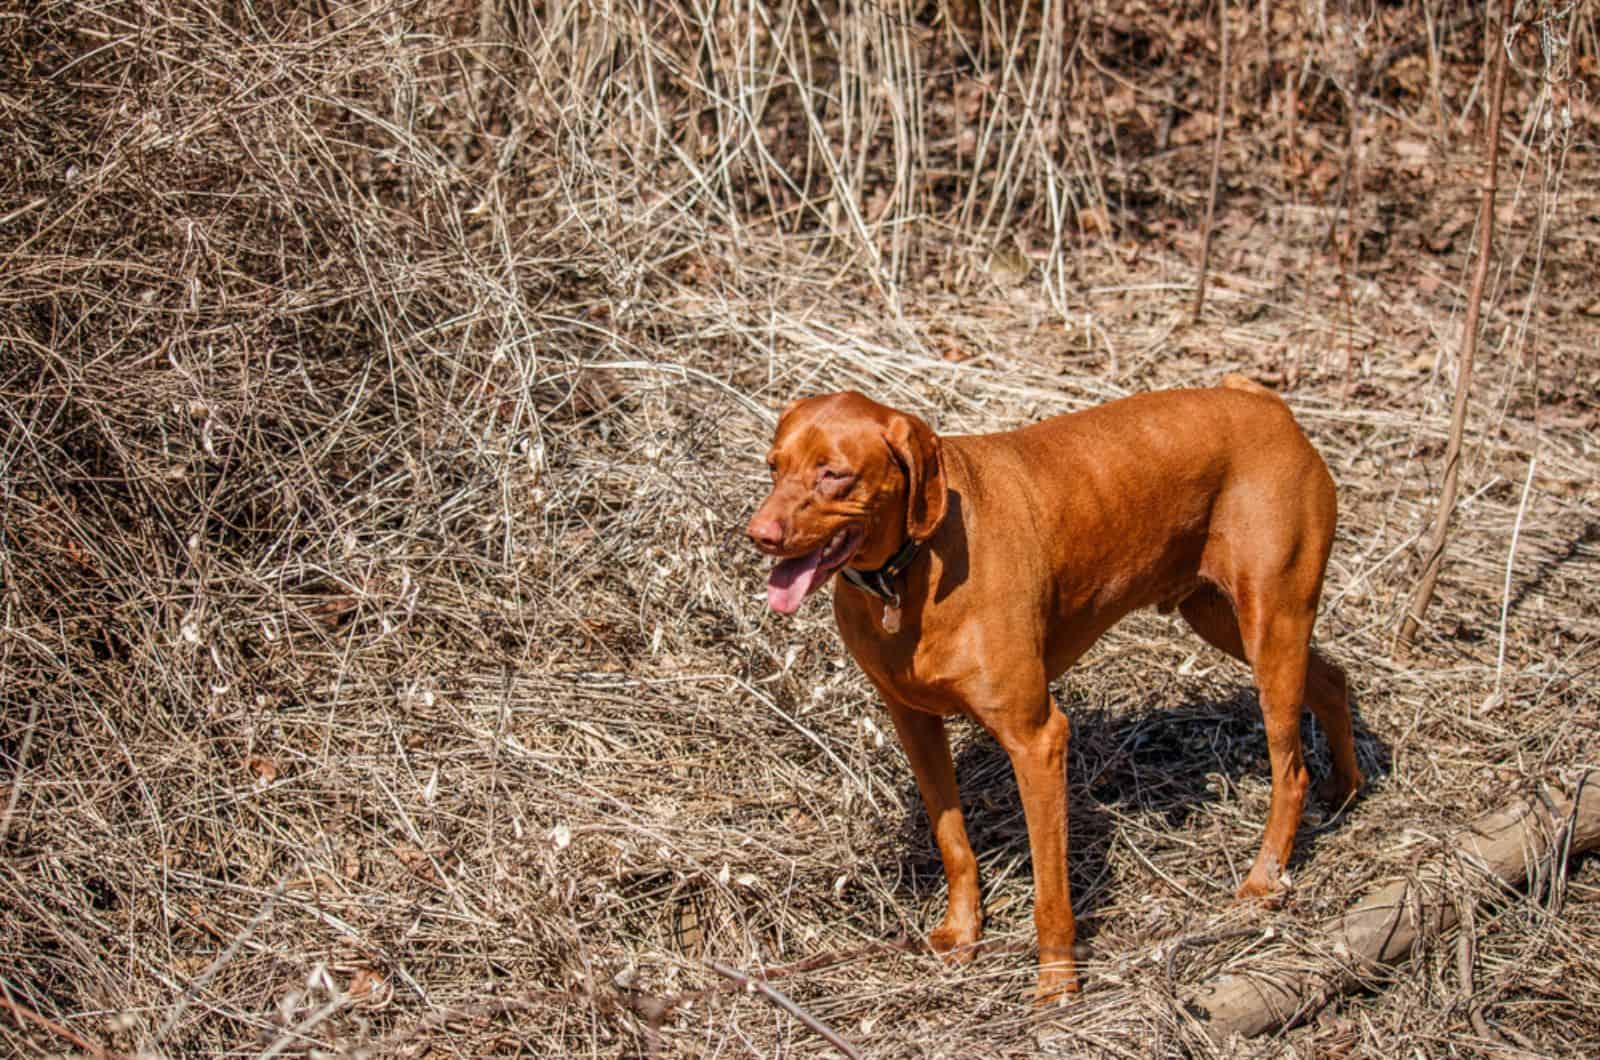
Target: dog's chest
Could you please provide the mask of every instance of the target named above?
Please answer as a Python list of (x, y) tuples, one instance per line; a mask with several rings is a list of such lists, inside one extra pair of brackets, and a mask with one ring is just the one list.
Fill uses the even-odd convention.
[(835, 612), (841, 637), (853, 659), (881, 692), (912, 708), (939, 715), (970, 713), (971, 681), (976, 668), (961, 646), (944, 643), (945, 637), (923, 637), (914, 618), (894, 634), (882, 629), (877, 601), (852, 605), (836, 604)]

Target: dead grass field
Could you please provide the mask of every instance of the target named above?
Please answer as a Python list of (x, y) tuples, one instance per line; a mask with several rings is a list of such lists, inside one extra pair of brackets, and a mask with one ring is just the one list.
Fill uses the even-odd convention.
[[(1215, 7), (1095, 4), (1017, 22), (1016, 4), (500, 4), (37, 3), (0, 14), (0, 1043), (20, 1056), (764, 1056), (831, 1052), (805, 1025), (711, 968), (758, 973), (869, 1056), (1572, 1056), (1600, 1054), (1600, 860), (1578, 857), (1509, 892), (1461, 868), (1456, 891), (1473, 916), (1467, 990), (1455, 932), (1270, 1041), (1212, 1043), (1176, 999), (1185, 987), (1243, 966), (1269, 971), (1327, 954), (1317, 924), (1432, 857), (1467, 820), (1600, 760), (1600, 291), (1595, 5), (1518, 8), (1495, 247), (1458, 510), (1441, 587), (1411, 658), (1390, 657), (1437, 492), (1481, 173), (1483, 20), (1457, 4), (1229, 6), (1230, 91), (1207, 310), (1191, 322), (1220, 70)], [(942, 876), (907, 765), (820, 601), (785, 621), (764, 608), (764, 567), (740, 532), (761, 491), (770, 411), (798, 394), (855, 386), (954, 432), (996, 430), (1148, 388), (1211, 384), (1235, 369), (1282, 391), (1336, 476), (1343, 510), (1317, 641), (1351, 673), (1366, 795), (1337, 819), (1307, 815), (1285, 900), (1266, 910), (1231, 900), (1267, 812), (1265, 750), (1248, 675), (1154, 613), (1124, 623), (1055, 689), (1073, 719), (1071, 869), (1087, 987), (1075, 1004), (1041, 1018), (1030, 1009), (1032, 876), (1016, 786), (998, 749), (961, 729), (957, 757), (994, 946), (957, 972), (914, 945), (942, 905)]]

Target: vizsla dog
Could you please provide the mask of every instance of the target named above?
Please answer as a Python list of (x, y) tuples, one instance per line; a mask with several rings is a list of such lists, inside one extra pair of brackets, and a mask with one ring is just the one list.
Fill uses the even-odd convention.
[(1303, 706), (1309, 706), (1329, 739), (1334, 770), (1318, 792), (1337, 805), (1361, 786), (1343, 673), (1308, 647), (1337, 516), (1334, 487), (1325, 465), (1276, 394), (1237, 375), (1216, 388), (1147, 393), (1003, 434), (937, 437), (923, 420), (850, 392), (797, 400), (783, 410), (767, 460), (774, 486), (746, 530), (760, 550), (780, 560), (769, 576), (768, 601), (777, 612), (790, 613), (837, 572), (834, 612), (845, 645), (883, 697), (920, 788), (948, 880), (948, 912), (929, 943), (959, 959), (978, 938), (982, 919), (976, 863), (966, 832), (943, 719), (964, 714), (993, 735), (1011, 759), (1025, 812), (1035, 879), (1040, 1003), (1078, 990), (1066, 860), (1068, 815), (1064, 769), (1070, 727), (1047, 686), (1125, 614), (1147, 605), (1177, 610), (1202, 639), (1252, 666), (1272, 765), (1270, 808), (1260, 851), (1237, 894), (1256, 897), (1276, 890), (1290, 856), (1309, 781), (1298, 728)]

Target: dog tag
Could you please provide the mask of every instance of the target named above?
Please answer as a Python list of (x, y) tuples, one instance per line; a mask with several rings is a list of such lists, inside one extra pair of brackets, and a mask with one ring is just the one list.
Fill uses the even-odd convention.
[(885, 603), (882, 614), (882, 625), (885, 631), (892, 634), (899, 631), (901, 620), (901, 610), (898, 605), (891, 603)]

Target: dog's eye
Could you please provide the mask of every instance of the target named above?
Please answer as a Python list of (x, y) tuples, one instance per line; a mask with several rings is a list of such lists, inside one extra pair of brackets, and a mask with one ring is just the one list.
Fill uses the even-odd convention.
[(857, 477), (850, 471), (823, 467), (819, 472), (817, 482), (817, 490), (825, 496), (833, 498), (840, 497), (847, 493), (852, 487)]

